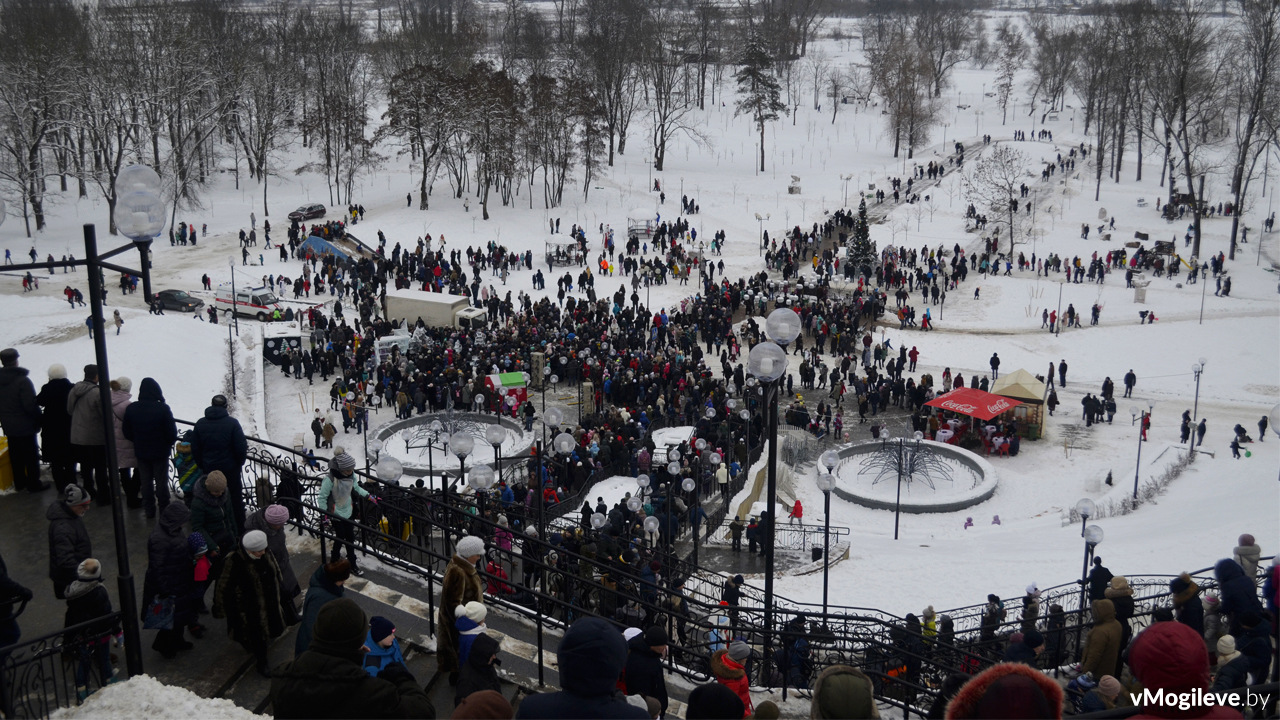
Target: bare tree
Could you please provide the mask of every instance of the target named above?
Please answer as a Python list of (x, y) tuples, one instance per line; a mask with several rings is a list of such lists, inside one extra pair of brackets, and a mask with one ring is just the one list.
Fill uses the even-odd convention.
[(684, 29), (672, 8), (664, 3), (655, 3), (650, 10), (650, 22), (646, 32), (646, 47), (641, 66), (642, 75), (647, 85), (652, 135), (654, 170), (662, 171), (670, 138), (682, 133), (698, 144), (707, 140), (697, 126), (698, 116), (693, 114), (688, 88), (684, 83), (684, 55), (680, 48), (684, 46)]
[(1032, 15), (1029, 20), (1029, 26), (1034, 43), (1034, 49), (1030, 56), (1033, 79), (1031, 83), (1031, 100), (1033, 108), (1038, 99), (1043, 97), (1051, 109), (1060, 109), (1064, 101), (1068, 82), (1078, 55), (1077, 48), (1078, 38), (1074, 21), (1050, 15)]
[(938, 120), (938, 104), (933, 99), (931, 91), (933, 77), (929, 60), (912, 46), (909, 28), (901, 23), (889, 27), (872, 42), (867, 42), (867, 55), (876, 92), (884, 100), (889, 132), (894, 139), (894, 158), (898, 155), (905, 143), (908, 158), (914, 156), (914, 149), (927, 143), (930, 129)]
[(962, 182), (966, 199), (982, 211), (990, 214), (989, 223), (998, 231), (1003, 228), (1008, 234), (1010, 241), (1010, 257), (1015, 251), (1016, 245), (1026, 243), (1025, 228), (1030, 216), (1019, 212), (1021, 189), (1027, 176), (1028, 156), (1009, 146), (1001, 143), (982, 153), (965, 175)]
[(1240, 11), (1230, 57), (1228, 89), (1230, 105), (1234, 111), (1234, 155), (1231, 179), (1233, 202), (1230, 257), (1235, 258), (1240, 218), (1246, 207), (1248, 187), (1259, 159), (1275, 136), (1267, 131), (1268, 117), (1273, 128), (1280, 113), (1280, 3), (1273, 0), (1240, 0)]
[(963, 0), (913, 0), (911, 10), (914, 14), (912, 25), (912, 36), (919, 51), (925, 56), (932, 83), (934, 97), (940, 97), (944, 86), (948, 84), (951, 73), (956, 66), (970, 57), (971, 44), (975, 36), (975, 27), (973, 6)]
[(628, 126), (639, 101), (638, 92), (641, 88), (638, 65), (639, 53), (637, 42), (643, 29), (645, 9), (640, 0), (583, 0), (581, 33), (577, 44), (586, 74), (590, 78), (593, 92), (604, 111), (604, 119), (608, 134), (608, 165), (613, 166), (615, 150), (624, 155)]
[(1002, 125), (1006, 123), (1008, 107), (1014, 86), (1014, 81), (1016, 74), (1026, 60), (1028, 49), (1022, 34), (1007, 18), (999, 24), (996, 31), (997, 48), (996, 53), (997, 69), (996, 90), (998, 103), (1002, 110)]
[(822, 91), (827, 79), (833, 71), (833, 67), (829, 57), (824, 51), (820, 50), (806, 57), (806, 68), (808, 79), (813, 83), (813, 108), (816, 112), (821, 110)]

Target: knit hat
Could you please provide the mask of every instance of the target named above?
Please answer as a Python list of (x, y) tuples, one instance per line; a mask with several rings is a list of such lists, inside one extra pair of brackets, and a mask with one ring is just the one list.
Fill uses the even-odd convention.
[(743, 717), (745, 709), (742, 701), (735, 692), (719, 682), (712, 682), (696, 687), (688, 696), (685, 717), (689, 720), (739, 720)]
[(1034, 649), (1040, 647), (1045, 644), (1045, 640), (1042, 634), (1038, 631), (1034, 629), (1024, 632), (1023, 643), (1028, 647)]
[(354, 472), (356, 465), (354, 457), (344, 451), (335, 454), (329, 463), (331, 471), (345, 477), (350, 475)]
[(64, 366), (60, 364), (53, 364), (48, 367), (48, 377), (50, 380), (61, 379), (66, 379), (66, 370)]
[(64, 501), (67, 506), (79, 506), (88, 504), (90, 501), (88, 494), (79, 485), (69, 485), (65, 488), (64, 495)]
[(271, 525), (283, 525), (288, 522), (290, 515), (288, 509), (281, 505), (277, 504), (273, 504), (264, 509), (264, 519)]
[(450, 717), (455, 720), (508, 720), (513, 717), (514, 712), (510, 703), (500, 692), (492, 690), (480, 690), (469, 694), (460, 701)]
[(755, 712), (753, 716), (756, 720), (777, 720), (780, 716), (780, 711), (776, 704), (770, 700), (765, 700), (755, 706)]
[(879, 717), (874, 700), (872, 683), (863, 672), (846, 665), (832, 665), (825, 669), (816, 680), (813, 687), (810, 718), (874, 718)]
[(455, 617), (460, 618), (464, 616), (477, 625), (483, 624), (487, 616), (487, 607), (480, 602), (476, 601), (470, 601), (464, 605), (460, 605), (455, 608)]
[(215, 407), (227, 407), (228, 401), (225, 395), (218, 394), (212, 397), (211, 401), (211, 405)]
[(395, 625), (388, 619), (381, 616), (374, 616), (370, 621), (370, 636), (375, 643), (379, 643), (386, 638), (395, 632)]
[(651, 647), (655, 647), (667, 645), (669, 641), (668, 635), (664, 627), (654, 625), (644, 631), (644, 641)]
[(969, 679), (947, 706), (946, 717), (950, 719), (977, 718), (991, 719), (998, 718), (1060, 718), (1063, 696), (1063, 689), (1039, 671), (1020, 663), (1000, 663)]
[(750, 655), (750, 648), (745, 642), (739, 641), (734, 641), (729, 644), (727, 653), (730, 658), (738, 662), (746, 660)]
[(1115, 698), (1120, 694), (1123, 688), (1120, 682), (1112, 675), (1104, 675), (1098, 684), (1098, 690), (1104, 695), (1109, 698)]
[(509, 521), (505, 515), (499, 515), (497, 523), (500, 527), (507, 528), (509, 525)]
[(643, 631), (639, 628), (633, 627), (629, 627), (624, 629), (622, 633), (624, 640), (629, 641), (636, 636), (641, 635)]
[(252, 530), (244, 534), (242, 541), (242, 546), (246, 552), (261, 552), (266, 550), (268, 545), (267, 537), (265, 533), (259, 530)]
[(922, 614), (925, 619), (931, 619), (936, 616), (936, 612), (932, 605), (928, 605), (923, 611)]
[(87, 558), (79, 563), (77, 567), (77, 579), (81, 581), (91, 581), (100, 579), (102, 570), (100, 562), (96, 559), (92, 558)]
[(1234, 636), (1229, 634), (1221, 637), (1217, 643), (1216, 649), (1222, 663), (1229, 662), (1241, 655), (1237, 650)]
[(350, 564), (348, 559), (342, 559), (324, 565), (325, 575), (329, 581), (334, 583), (347, 580), (350, 576)]
[(1203, 638), (1193, 629), (1179, 622), (1156, 622), (1134, 638), (1129, 647), (1129, 663), (1135, 678), (1146, 688), (1159, 689), (1175, 693), (1190, 691), (1194, 688), (1206, 688), (1209, 684), (1209, 665), (1208, 654)]
[(1040, 591), (1036, 582), (1033, 582), (1026, 587), (1026, 593), (1034, 597), (1039, 597)]
[(738, 574), (734, 576), (733, 581), (736, 585), (740, 585), (744, 584), (744, 578), (742, 574)]
[(1247, 533), (1239, 536), (1238, 541), (1238, 546), (1250, 546), (1255, 544), (1255, 537), (1252, 535)]
[(211, 493), (216, 495), (226, 491), (227, 485), (227, 480), (223, 472), (218, 470), (214, 470), (207, 475), (204, 480), (205, 489)]
[(321, 606), (314, 625), (311, 649), (323, 652), (327, 650), (333, 653), (356, 654), (365, 641), (369, 625), (365, 613), (351, 598), (343, 597), (328, 602)]
[(482, 538), (472, 535), (466, 535), (459, 539), (455, 547), (456, 554), (464, 559), (476, 556), (482, 556), (486, 547)]
[(207, 552), (207, 542), (202, 533), (197, 531), (190, 534), (187, 539), (188, 549), (193, 556), (197, 556)]
[(125, 376), (121, 376), (115, 379), (116, 384), (121, 391), (130, 392), (132, 388), (132, 383), (131, 379)]

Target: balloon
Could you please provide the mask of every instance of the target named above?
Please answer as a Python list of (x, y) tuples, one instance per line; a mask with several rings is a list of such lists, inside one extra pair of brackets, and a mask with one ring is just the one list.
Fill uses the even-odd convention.
[(1251, 451), (1247, 450), (1245, 452), (1245, 457), (1247, 458), (1251, 457), (1252, 454)]

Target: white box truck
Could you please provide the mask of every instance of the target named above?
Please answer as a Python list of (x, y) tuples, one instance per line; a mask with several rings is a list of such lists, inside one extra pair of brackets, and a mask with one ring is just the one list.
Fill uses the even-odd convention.
[(406, 326), (413, 327), (420, 318), (427, 326), (438, 327), (453, 327), (471, 329), (484, 326), (488, 314), (484, 309), (470, 307), (470, 300), (463, 296), (440, 293), (435, 293), (412, 289), (387, 290), (386, 297), (386, 308), (387, 318), (391, 320), (403, 320)]
[[(272, 290), (266, 287), (244, 289), (236, 287), (234, 309), (235, 313), (242, 317), (252, 317), (262, 321), (270, 320), (276, 310), (283, 312), (284, 308)], [(216, 291), (215, 306), (224, 316), (228, 317), (232, 314), (233, 306), (230, 284), (219, 285)]]

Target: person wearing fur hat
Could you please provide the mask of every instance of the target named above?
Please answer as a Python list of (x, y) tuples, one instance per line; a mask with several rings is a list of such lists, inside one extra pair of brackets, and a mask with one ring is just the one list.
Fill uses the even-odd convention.
[[(1178, 622), (1159, 622), (1150, 626), (1135, 638), (1129, 650), (1128, 659), (1133, 676), (1146, 689), (1177, 694), (1209, 689), (1209, 657), (1203, 641), (1192, 629)], [(1184, 710), (1165, 705), (1143, 707), (1143, 712), (1132, 717), (1147, 720), (1158, 718), (1205, 718), (1211, 720), (1242, 717), (1240, 712), (1232, 708), (1216, 706), (1194, 706)]]
[(436, 718), (436, 711), (422, 687), (402, 663), (393, 662), (384, 667), (377, 677), (370, 677), (362, 666), (362, 649), (368, 637), (369, 623), (360, 607), (350, 598), (340, 598), (323, 606), (318, 612), (310, 646), (296, 659), (273, 672), (269, 695), (276, 718)]
[(1117, 675), (1117, 666), (1120, 662), (1120, 654), (1123, 631), (1116, 617), (1115, 607), (1111, 599), (1095, 600), (1091, 605), (1094, 626), (1087, 633), (1080, 671), (1090, 673), (1095, 679), (1108, 674)]
[(1251, 581), (1255, 580), (1261, 555), (1261, 548), (1257, 545), (1253, 535), (1246, 533), (1239, 536), (1238, 543), (1233, 552), (1233, 558), (1243, 569), (1245, 577)]
[(246, 530), (260, 530), (267, 536), (269, 549), (281, 572), (283, 589), (291, 600), (297, 598), (301, 593), (300, 585), (292, 565), (286, 544), (285, 528), (290, 518), (288, 509), (281, 504), (273, 504), (252, 513), (246, 520)]
[(933, 606), (929, 604), (922, 612), (922, 635), (927, 648), (932, 648), (937, 632), (937, 617), (936, 612)]
[(978, 674), (965, 684), (947, 706), (946, 716), (948, 720), (974, 718), (992, 719), (999, 718), (1062, 718), (1063, 691), (1054, 681), (1038, 671), (1019, 663), (999, 663)]
[(481, 602), (472, 601), (455, 608), (455, 627), (459, 635), (458, 653), (460, 665), (466, 665), (472, 645), (477, 636), (487, 631), (487, 627), (484, 622), (487, 615), (487, 609)]
[(1188, 626), (1203, 636), (1205, 630), (1204, 623), (1204, 611), (1200, 596), (1200, 589), (1187, 572), (1182, 572), (1178, 577), (1170, 581), (1169, 586), (1172, 594), (1176, 620)]
[(226, 559), (235, 549), (240, 533), (236, 523), (228, 488), (227, 478), (222, 471), (216, 470), (196, 481), (191, 493), (191, 514), (190, 523), (192, 531), (201, 533), (207, 542), (207, 552), (213, 567), (213, 576), (218, 576)]
[(813, 685), (810, 714), (811, 719), (843, 719), (880, 718), (873, 694), (873, 686), (869, 678), (861, 671), (846, 665), (833, 665), (828, 667), (819, 674)]
[(1036, 583), (1034, 582), (1027, 586), (1025, 595), (1022, 601), (1022, 608), (1021, 629), (1023, 633), (1030, 631), (1035, 629), (1040, 612), (1040, 597), (1041, 593)]
[(394, 662), (404, 664), (405, 660), (398, 642), (395, 625), (387, 618), (380, 616), (375, 616), (370, 619), (368, 636), (364, 645), (365, 654), (362, 665), (371, 677), (377, 677), (386, 666)]
[(214, 618), (226, 619), (229, 636), (253, 655), (258, 673), (268, 676), (267, 651), (270, 642), (284, 633), (288, 626), (297, 623), (297, 616), (293, 604), (285, 595), (280, 584), (280, 571), (273, 557), (268, 552), (268, 542), (264, 533), (254, 530), (245, 534), (238, 548), (228, 556), (216, 584), (212, 612)]
[(295, 658), (308, 649), (312, 636), (312, 631), (320, 610), (326, 604), (344, 596), (345, 590), (344, 585), (350, 576), (350, 565), (345, 559), (321, 565), (312, 573), (304, 601), (301, 619), (295, 639)]
[(1216, 644), (1217, 670), (1210, 691), (1219, 692), (1246, 686), (1250, 660), (1238, 651), (1235, 639), (1232, 635), (1223, 635)]
[(437, 660), (440, 671), (449, 673), (450, 684), (456, 684), (460, 663), (456, 608), (473, 601), (483, 603), (483, 587), (476, 565), (482, 558), (485, 550), (484, 541), (477, 536), (467, 535), (459, 539), (455, 547), (455, 552), (448, 565), (443, 579), (437, 621)]
[(75, 467), (70, 439), (71, 417), (68, 411), (67, 399), (73, 386), (68, 379), (65, 367), (59, 363), (48, 367), (48, 379), (36, 396), (36, 401), (42, 410), (40, 433), (42, 459), (50, 464), (50, 471), (57, 490), (61, 495), (66, 486), (75, 482)]
[(329, 462), (330, 472), (323, 478), (316, 502), (319, 506), (326, 508), (333, 522), (334, 533), (337, 537), (331, 545), (330, 562), (337, 561), (341, 549), (345, 546), (351, 573), (357, 576), (364, 574), (358, 568), (354, 543), (355, 527), (351, 520), (354, 508), (352, 493), (368, 498), (370, 494), (357, 483), (354, 474), (357, 465), (354, 457), (344, 451), (338, 451)]
[(723, 685), (737, 695), (743, 705), (743, 717), (750, 716), (753, 711), (753, 706), (750, 694), (749, 681), (745, 669), (745, 664), (750, 656), (750, 647), (742, 641), (733, 641), (727, 648), (716, 651), (710, 661), (711, 670), (717, 682)]
[(107, 617), (112, 613), (111, 599), (102, 582), (102, 567), (97, 559), (87, 558), (77, 566), (77, 579), (69, 585), (66, 591), (67, 608), (64, 618), (64, 627), (70, 627), (102, 618), (107, 618), (64, 638), (64, 647), (72, 650), (78, 658), (75, 673), (78, 699), (83, 700), (88, 694), (87, 687), (91, 669), (96, 669), (103, 685), (113, 683), (115, 679), (110, 659), (109, 638), (120, 633), (119, 623)]
[(461, 705), (464, 700), (476, 693), (487, 691), (501, 691), (500, 681), (496, 672), (501, 662), (498, 656), (500, 645), (498, 641), (486, 633), (481, 633), (475, 636), (468, 655), (463, 661), (455, 691), (455, 706)]

